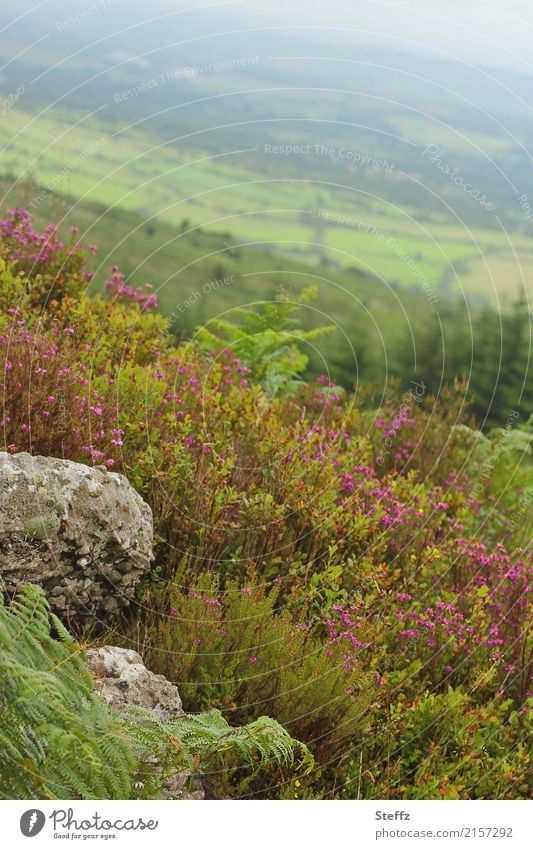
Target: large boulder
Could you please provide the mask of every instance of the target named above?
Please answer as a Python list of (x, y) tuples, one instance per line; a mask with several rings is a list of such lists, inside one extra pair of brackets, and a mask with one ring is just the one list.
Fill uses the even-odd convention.
[(16, 590), (19, 585), (29, 582), (39, 584), (44, 590), (53, 609), (63, 619), (107, 625), (118, 610), (129, 605), (140, 577), (153, 560), (152, 545), (153, 527), (151, 509), (123, 476), (100, 467), (93, 468), (70, 461), (21, 453), (12, 455), (0, 452), (0, 576), (7, 591)]

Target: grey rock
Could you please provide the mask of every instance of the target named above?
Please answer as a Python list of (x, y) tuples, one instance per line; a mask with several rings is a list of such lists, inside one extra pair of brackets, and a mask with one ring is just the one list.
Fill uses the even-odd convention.
[[(42, 586), (54, 611), (64, 619), (107, 625), (120, 609), (130, 604), (140, 578), (153, 559), (152, 546), (153, 526), (151, 510), (123, 475), (111, 472), (102, 467), (93, 468), (66, 460), (36, 456), (25, 453), (11, 455), (0, 451), (0, 575), (8, 592), (16, 590), (19, 585), (29, 582)], [(123, 547), (123, 540), (128, 540), (128, 548)]]
[[(86, 655), (86, 663), (93, 676), (93, 688), (108, 704), (111, 708), (119, 713), (129, 708), (140, 707), (153, 711), (161, 721), (167, 721), (183, 714), (181, 699), (177, 687), (170, 682), (164, 676), (153, 673), (144, 666), (141, 656), (135, 651), (113, 646), (104, 646), (87, 650)], [(198, 779), (194, 779), (192, 790), (190, 775), (185, 771), (180, 771), (166, 777), (163, 783), (168, 798), (175, 799), (200, 800), (205, 798), (204, 790)], [(161, 769), (156, 757), (149, 757), (148, 761), (156, 771)]]
[(90, 670), (95, 677), (94, 688), (100, 693), (110, 706), (119, 711), (131, 707), (140, 707), (154, 711), (161, 720), (166, 721), (183, 712), (178, 688), (161, 675), (155, 674), (146, 668), (139, 654), (132, 650), (111, 646), (105, 646), (100, 648), (89, 649), (86, 653), (86, 661)]

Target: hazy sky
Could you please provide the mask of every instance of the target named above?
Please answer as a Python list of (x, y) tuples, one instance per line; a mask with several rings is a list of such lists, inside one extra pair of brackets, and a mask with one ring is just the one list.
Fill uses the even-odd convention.
[(302, 28), (302, 34), (307, 38), (314, 37), (310, 27), (316, 27), (315, 37), (330, 38), (334, 43), (334, 36), (327, 33), (327, 26), (345, 28), (344, 40), (370, 45), (374, 43), (391, 48), (419, 51), (421, 44), (434, 53), (439, 50), (477, 64), (509, 67), (533, 73), (533, 0), (153, 0), (149, 3), (144, 0), (0, 0), (0, 16), (17, 18), (24, 9), (28, 13), (24, 20), (39, 19), (46, 23), (59, 7), (71, 11), (110, 6), (110, 19), (126, 21), (134, 14), (137, 19), (155, 17), (164, 12), (188, 9), (187, 19), (195, 19), (207, 28), (210, 14), (218, 27), (233, 29), (241, 23), (243, 28), (260, 25), (291, 25)]
[[(239, 8), (260, 12), (262, 20), (279, 24), (288, 23), (323, 26), (335, 26), (368, 30), (397, 39), (396, 45), (408, 50), (410, 42), (421, 42), (431, 48), (439, 48), (467, 60), (507, 66), (533, 72), (533, 0), (416, 0), (241, 0), (233, 6), (233, 14)], [(173, 0), (163, 0), (168, 6), (175, 7), (204, 5), (214, 0), (191, 0), (184, 2)]]

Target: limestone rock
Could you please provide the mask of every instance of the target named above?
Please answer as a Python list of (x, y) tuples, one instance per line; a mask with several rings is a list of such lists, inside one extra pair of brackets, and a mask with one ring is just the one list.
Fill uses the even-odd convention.
[[(151, 672), (144, 666), (141, 656), (135, 651), (113, 646), (104, 646), (99, 648), (89, 649), (86, 653), (86, 663), (94, 678), (93, 687), (105, 700), (113, 710), (120, 712), (128, 708), (139, 707), (151, 710), (164, 722), (183, 714), (181, 701), (178, 688), (161, 675)], [(163, 783), (169, 798), (175, 799), (202, 800), (205, 796), (203, 788), (198, 779), (194, 779), (192, 790), (190, 775), (186, 772), (178, 772), (163, 779)], [(156, 758), (151, 757), (149, 761), (157, 771), (161, 769)]]
[(169, 682), (165, 677), (149, 671), (144, 665), (141, 657), (135, 651), (113, 646), (105, 646), (100, 648), (90, 649), (86, 652), (86, 662), (95, 679), (94, 687), (115, 711), (131, 707), (140, 707), (153, 710), (161, 720), (166, 721), (183, 712), (181, 701), (177, 687)]
[(54, 611), (64, 619), (106, 624), (119, 609), (129, 605), (140, 577), (153, 560), (152, 545), (153, 527), (151, 509), (123, 476), (100, 467), (95, 468), (61, 459), (0, 452), (0, 575), (8, 591), (13, 591), (21, 584), (29, 582), (42, 586)]

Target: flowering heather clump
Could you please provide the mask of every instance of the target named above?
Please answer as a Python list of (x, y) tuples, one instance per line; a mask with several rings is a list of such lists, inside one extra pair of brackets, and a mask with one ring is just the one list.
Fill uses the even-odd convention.
[(73, 341), (74, 331), (54, 324), (47, 334), (25, 329), (23, 320), (18, 319), (16, 329), (12, 327), (0, 335), (0, 367), (3, 372), (3, 390), (5, 394), (3, 417), (0, 421), (5, 448), (11, 453), (34, 450), (38, 453), (64, 456), (85, 462), (113, 466), (115, 461), (111, 456), (115, 446), (121, 445), (122, 430), (116, 426), (114, 412), (98, 389), (86, 364), (78, 359)]
[[(142, 287), (135, 288), (127, 284), (125, 275), (121, 273), (115, 264), (112, 268), (112, 277), (104, 283), (105, 287), (116, 301), (127, 301), (138, 304), (143, 312), (152, 310), (157, 308), (157, 295), (144, 292)], [(151, 288), (149, 283), (146, 288)]]
[[(124, 432), (117, 408), (117, 362), (139, 362), (148, 356), (152, 359), (154, 348), (167, 323), (160, 317), (145, 316), (139, 321), (139, 304), (143, 313), (155, 305), (154, 296), (117, 299), (126, 303), (107, 304), (99, 298), (89, 299), (82, 296), (93, 273), (85, 270), (89, 252), (94, 255), (97, 247), (83, 248), (78, 242), (67, 248), (52, 225), (40, 233), (33, 229), (28, 211), (16, 209), (0, 225), (0, 245), (11, 262), (0, 259), (0, 366), (3, 379), (3, 407), (0, 420), (4, 449), (11, 452), (28, 451), (113, 467), (120, 460)], [(139, 375), (130, 374), (134, 383)], [(73, 238), (77, 228), (71, 228)], [(114, 278), (119, 276), (115, 267)]]
[(86, 250), (75, 238), (76, 228), (71, 228), (71, 244), (67, 246), (59, 236), (57, 227), (49, 224), (41, 234), (32, 227), (31, 217), (27, 210), (19, 208), (9, 212), (8, 217), (0, 221), (0, 238), (5, 246), (5, 256), (12, 264), (17, 273), (27, 277), (33, 305), (43, 305), (49, 301), (60, 301), (64, 296), (80, 297), (85, 287), (93, 276), (93, 272), (86, 268), (88, 253), (94, 256), (97, 247), (91, 246)]

